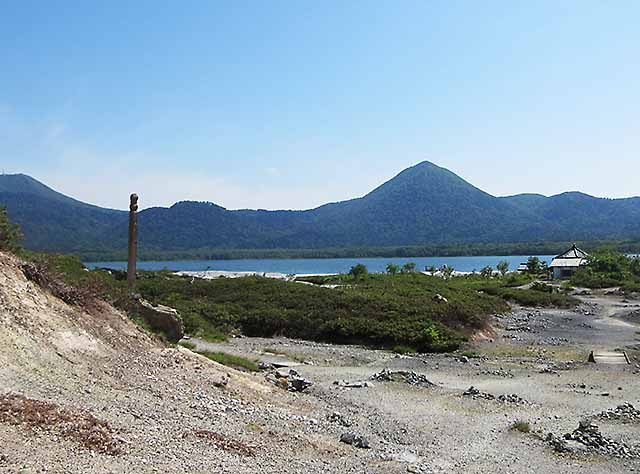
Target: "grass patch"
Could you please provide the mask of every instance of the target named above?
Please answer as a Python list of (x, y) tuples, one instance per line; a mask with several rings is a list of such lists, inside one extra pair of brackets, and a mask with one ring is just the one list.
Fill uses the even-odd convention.
[(299, 362), (303, 362), (304, 359), (285, 350), (276, 348), (274, 347), (266, 347), (262, 349), (263, 352), (267, 352), (271, 354), (282, 356), (295, 361)]
[(511, 425), (511, 429), (514, 430), (518, 431), (522, 433), (529, 433), (531, 432), (531, 428), (529, 422), (520, 420), (517, 421), (516, 421)]
[(256, 361), (242, 357), (221, 352), (214, 352), (205, 351), (197, 353), (223, 365), (237, 369), (255, 372), (260, 370)]
[(482, 356), (476, 352), (472, 351), (463, 351), (459, 353), (460, 358), (461, 357), (466, 357), (470, 359), (481, 358)]
[(487, 293), (495, 295), (503, 299), (523, 306), (532, 307), (564, 308), (566, 309), (578, 306), (581, 302), (576, 298), (572, 297), (563, 293), (550, 292), (533, 289), (527, 290), (512, 288), (493, 287), (484, 289)]
[(264, 428), (256, 423), (251, 422), (251, 423), (246, 424), (245, 427), (248, 431), (256, 433), (262, 433), (264, 432)]
[(396, 345), (390, 350), (393, 352), (397, 354), (414, 354), (417, 352), (415, 348), (409, 346), (403, 345)]
[(179, 345), (188, 349), (194, 351), (196, 350), (196, 346), (194, 343), (187, 341), (179, 341), (178, 344)]

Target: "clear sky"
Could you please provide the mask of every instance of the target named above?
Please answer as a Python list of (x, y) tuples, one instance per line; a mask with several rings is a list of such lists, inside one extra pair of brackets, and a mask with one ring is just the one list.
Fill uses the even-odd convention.
[(549, 195), (575, 189), (606, 198), (640, 194), (640, 1), (441, 0), (295, 1), (51, 1), (3, 0), (0, 16), (0, 168), (8, 173), (25, 172), (71, 196), (100, 205), (125, 209), (130, 191), (141, 194), (141, 206), (168, 205), (180, 199), (209, 200), (229, 208), (303, 208), (362, 195), (410, 165), (427, 159), (448, 168), (494, 196), (533, 191)]

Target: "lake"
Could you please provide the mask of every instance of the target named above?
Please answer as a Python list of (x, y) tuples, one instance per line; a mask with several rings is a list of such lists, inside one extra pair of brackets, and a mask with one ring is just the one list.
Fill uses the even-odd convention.
[[(509, 262), (511, 270), (516, 270), (520, 263), (526, 262), (529, 256), (471, 256), (469, 257), (427, 257), (405, 258), (338, 258), (316, 259), (254, 259), (232, 260), (195, 260), (173, 261), (138, 261), (138, 269), (145, 270), (157, 270), (168, 269), (176, 271), (201, 271), (210, 270), (236, 272), (247, 272), (297, 274), (322, 274), (347, 273), (351, 267), (359, 263), (366, 265), (370, 272), (384, 272), (386, 264), (391, 263), (399, 265), (409, 262), (415, 262), (418, 270), (423, 270), (428, 266), (440, 267), (446, 264), (458, 271), (466, 272), (477, 271), (488, 265), (494, 268), (502, 260)], [(126, 269), (127, 262), (97, 262), (85, 263), (90, 268)], [(543, 261), (550, 263), (553, 256), (537, 256)]]

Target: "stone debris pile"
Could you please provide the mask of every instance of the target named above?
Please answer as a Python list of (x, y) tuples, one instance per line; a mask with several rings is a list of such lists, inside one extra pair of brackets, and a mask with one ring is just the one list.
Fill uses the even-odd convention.
[(640, 449), (637, 447), (630, 446), (625, 443), (607, 438), (600, 432), (598, 426), (588, 420), (584, 420), (579, 423), (579, 427), (571, 433), (567, 433), (562, 437), (558, 437), (550, 433), (547, 436), (546, 440), (557, 452), (564, 453), (568, 453), (591, 452), (603, 455), (629, 459), (636, 458), (640, 458)]
[(404, 382), (410, 385), (417, 386), (424, 386), (429, 387), (436, 385), (425, 376), (412, 371), (406, 371), (402, 370), (392, 371), (386, 368), (381, 371), (371, 375), (370, 380), (382, 382)]
[(499, 369), (489, 370), (483, 370), (479, 373), (482, 375), (488, 375), (506, 378), (512, 378), (515, 376), (514, 375), (511, 371), (505, 370), (502, 368), (497, 368)]
[(522, 398), (516, 394), (503, 394), (498, 396), (497, 400), (504, 403), (520, 404), (527, 405), (531, 403)]
[(342, 388), (364, 388), (371, 387), (375, 386), (370, 382), (366, 381), (355, 381), (351, 382), (346, 380), (338, 380), (333, 382), (333, 385), (335, 385)]
[(526, 325), (513, 325), (512, 326), (508, 326), (504, 329), (507, 331), (518, 332), (532, 332), (532, 328), (530, 326)]
[(619, 405), (615, 408), (601, 412), (596, 417), (601, 419), (622, 421), (623, 422), (640, 422), (640, 410), (637, 409), (629, 402)]
[(289, 368), (285, 370), (279, 369), (267, 375), (266, 379), (275, 385), (292, 392), (303, 392), (314, 383), (300, 376), (300, 374), (294, 369)]
[(475, 400), (478, 399), (492, 400), (496, 400), (503, 403), (522, 404), (531, 404), (516, 394), (502, 394), (497, 397), (490, 393), (484, 392), (473, 386), (470, 386), (464, 393), (463, 391), (463, 396), (470, 397)]
[(536, 345), (549, 346), (562, 346), (567, 344), (570, 342), (569, 339), (562, 337), (547, 337), (549, 338), (544, 338), (537, 341), (536, 340)]
[(327, 416), (327, 420), (332, 423), (336, 423), (344, 427), (350, 427), (352, 424), (344, 415), (339, 412), (334, 412), (328, 415)]
[(473, 386), (470, 386), (464, 393), (463, 391), (463, 396), (470, 397), (474, 399), (482, 399), (491, 400), (495, 399), (495, 396), (489, 393), (483, 392)]

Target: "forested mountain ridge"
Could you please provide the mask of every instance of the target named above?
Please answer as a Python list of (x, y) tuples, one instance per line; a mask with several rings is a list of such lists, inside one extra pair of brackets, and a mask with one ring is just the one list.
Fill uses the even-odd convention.
[[(139, 212), (139, 239), (141, 250), (165, 251), (203, 249), (283, 249), (404, 246), (428, 244), (456, 243), (552, 241), (631, 238), (640, 236), (640, 198), (605, 199), (574, 192), (548, 197), (531, 193), (507, 197), (495, 197), (475, 187), (450, 171), (428, 162), (423, 162), (405, 170), (363, 197), (324, 205), (314, 209), (300, 211), (228, 210), (216, 204), (190, 201), (179, 202), (168, 208), (156, 207)], [(5, 204), (13, 220), (22, 226), (27, 247), (37, 250), (74, 252), (117, 251), (126, 247), (127, 212), (93, 206), (68, 197), (25, 175), (0, 175), (0, 204)]]

